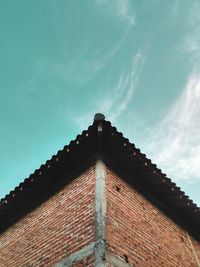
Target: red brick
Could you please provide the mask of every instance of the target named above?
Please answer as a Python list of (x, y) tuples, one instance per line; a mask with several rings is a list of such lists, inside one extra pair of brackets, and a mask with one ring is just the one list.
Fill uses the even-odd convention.
[[(133, 265), (146, 266), (198, 266), (186, 235), (186, 232), (177, 225), (162, 212), (155, 207), (133, 188), (119, 177), (111, 170), (107, 169), (106, 189), (107, 199), (107, 221), (108, 229), (107, 233), (108, 239), (109, 251), (125, 261), (125, 254), (128, 258), (128, 262)], [(197, 241), (190, 237), (198, 255), (200, 259), (200, 245)], [(116, 189), (116, 184), (120, 189), (118, 192)]]
[[(33, 266), (51, 266), (95, 241), (95, 167), (92, 167), (65, 187), (36, 209), (19, 221), (0, 236), (0, 266), (6, 267), (25, 266), (29, 264)], [(114, 173), (114, 172), (107, 168), (106, 176), (107, 224), (107, 230), (108, 252), (112, 253), (115, 257), (134, 266), (197, 266), (194, 254), (185, 231), (177, 225), (169, 218), (147, 200), (132, 187)], [(93, 254), (71, 264), (75, 267), (82, 266), (94, 266), (95, 259)], [(190, 238), (197, 255), (200, 260), (200, 244), (190, 236)], [(112, 263), (107, 266), (113, 267)], [(116, 190), (116, 185), (120, 190)]]
[[(74, 246), (74, 251), (88, 244), (94, 240), (94, 201), (95, 187), (94, 166), (84, 173), (43, 204), (7, 230), (7, 231), (0, 235), (0, 266), (6, 267), (23, 266), (30, 264), (34, 266), (51, 266), (65, 258), (72, 253), (72, 249)], [(93, 231), (90, 230), (92, 226)]]

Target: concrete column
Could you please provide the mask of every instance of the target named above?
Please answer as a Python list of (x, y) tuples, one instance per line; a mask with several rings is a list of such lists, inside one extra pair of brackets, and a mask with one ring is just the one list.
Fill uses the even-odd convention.
[(106, 193), (105, 189), (106, 179), (106, 169), (105, 165), (101, 160), (97, 160), (96, 165), (96, 176), (95, 197), (95, 224), (96, 222), (95, 229), (95, 244), (94, 249), (95, 259), (95, 266), (100, 267), (106, 266), (105, 259), (105, 255), (107, 244), (106, 238), (107, 234), (106, 219)]

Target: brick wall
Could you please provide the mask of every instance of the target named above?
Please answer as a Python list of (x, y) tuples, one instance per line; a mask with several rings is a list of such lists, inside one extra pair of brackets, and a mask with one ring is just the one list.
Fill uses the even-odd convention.
[[(198, 266), (194, 251), (200, 260), (200, 243), (192, 238), (187, 236), (186, 232), (168, 218), (168, 217), (155, 207), (133, 188), (119, 177), (112, 171), (103, 165), (100, 166), (107, 172), (97, 172), (95, 169), (98, 164), (84, 173), (43, 204), (0, 235), (0, 266), (3, 267), (53, 266), (54, 264), (62, 262), (61, 266), (71, 266), (75, 267), (88, 266), (92, 267), (99, 260), (104, 263), (109, 267), (124, 266)], [(104, 181), (104, 173), (106, 173), (106, 184), (101, 182), (97, 187), (95, 179)], [(97, 249), (102, 249), (107, 250), (99, 254)], [(106, 212), (104, 218), (103, 207), (105, 207)], [(105, 206), (105, 197), (107, 201)], [(105, 229), (105, 235), (98, 233), (104, 233)], [(105, 243), (105, 247), (101, 246)]]
[[(107, 169), (107, 179), (106, 183), (107, 197), (107, 227), (108, 251), (113, 254), (123, 261), (133, 265), (144, 266), (198, 266), (188, 238), (186, 232), (174, 223), (159, 210), (155, 207), (140, 194), (111, 171)], [(200, 244), (190, 237), (190, 238), (198, 256), (200, 259)]]
[[(94, 242), (94, 223), (95, 173), (95, 168), (93, 167), (77, 178), (54, 196), (6, 231), (0, 235), (0, 267), (31, 266), (47, 266), (51, 266), (91, 243)], [(91, 255), (72, 265), (73, 266), (90, 266), (94, 262), (93, 255)]]

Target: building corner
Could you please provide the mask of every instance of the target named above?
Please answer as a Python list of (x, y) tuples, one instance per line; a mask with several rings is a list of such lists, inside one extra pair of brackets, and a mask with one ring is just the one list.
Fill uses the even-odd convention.
[(95, 262), (95, 266), (100, 267), (106, 266), (106, 260), (107, 238), (107, 234), (106, 215), (107, 211), (106, 202), (106, 167), (103, 161), (99, 159), (96, 162), (96, 167), (95, 165), (96, 173), (95, 195), (95, 241), (94, 250)]

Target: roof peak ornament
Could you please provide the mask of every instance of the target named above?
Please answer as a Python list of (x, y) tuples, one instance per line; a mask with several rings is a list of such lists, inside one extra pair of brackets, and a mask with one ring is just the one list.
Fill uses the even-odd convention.
[(96, 113), (94, 117), (94, 121), (100, 121), (105, 120), (105, 116), (101, 113)]

